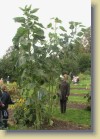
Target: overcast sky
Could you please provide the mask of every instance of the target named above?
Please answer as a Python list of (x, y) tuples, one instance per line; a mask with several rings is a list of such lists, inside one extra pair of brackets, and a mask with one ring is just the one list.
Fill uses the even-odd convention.
[(3, 0), (1, 1), (0, 2), (0, 59), (5, 54), (7, 49), (12, 45), (12, 39), (14, 36), (16, 32), (19, 25), (20, 24), (15, 23), (13, 19), (13, 18), (18, 16), (22, 16), (22, 11), (18, 8), (21, 7), (25, 7), (25, 5), (32, 5), (32, 8), (39, 8), (39, 10), (37, 13), (38, 17), (39, 15), (40, 20), (44, 26), (48, 24), (50, 22), (50, 18), (55, 17), (56, 17), (60, 18), (63, 22), (65, 24), (69, 22), (69, 21), (73, 21), (80, 22), (87, 27), (91, 26), (91, 0)]

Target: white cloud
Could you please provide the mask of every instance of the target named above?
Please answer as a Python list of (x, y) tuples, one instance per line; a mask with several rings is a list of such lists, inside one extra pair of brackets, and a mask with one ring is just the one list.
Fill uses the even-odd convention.
[(6, 1), (8, 0), (3, 0), (2, 2), (0, 1), (0, 39), (0, 57), (1, 57), (5, 54), (8, 47), (12, 45), (12, 39), (15, 34), (18, 27), (18, 24), (13, 21), (13, 18), (17, 16), (21, 16), (22, 14), (21, 9), (20, 11), (19, 7), (23, 7), (28, 4), (28, 5), (32, 4), (32, 7), (35, 8), (39, 8), (39, 10), (37, 13), (37, 14), (39, 17), (41, 22), (45, 25), (46, 25), (50, 22), (50, 18), (54, 17), (58, 17), (59, 18), (67, 25), (68, 22), (71, 21), (75, 21), (82, 22), (82, 24), (86, 26), (90, 26), (91, 24), (91, 1), (89, 0), (12, 0)]

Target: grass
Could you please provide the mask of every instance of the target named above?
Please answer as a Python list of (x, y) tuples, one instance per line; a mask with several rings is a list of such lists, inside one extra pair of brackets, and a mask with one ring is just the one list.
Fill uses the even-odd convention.
[[(91, 122), (91, 111), (89, 111), (82, 109), (68, 108), (66, 113), (65, 114), (61, 114), (60, 112), (60, 108), (59, 107), (55, 107), (53, 113), (53, 117), (56, 119), (65, 121), (69, 121), (73, 123), (81, 125), (90, 127), (92, 123)], [(80, 80), (79, 84), (75, 85), (72, 82), (70, 86), (71, 88), (70, 92), (73, 94), (83, 94), (83, 96), (71, 96), (70, 94), (69, 98), (69, 102), (71, 103), (75, 102), (74, 103), (84, 104), (82, 103), (86, 104), (87, 103), (87, 99), (84, 98), (84, 95), (90, 92), (91, 77), (90, 76), (86, 76), (86, 77), (83, 78), (85, 79), (80, 79)], [(84, 90), (83, 90), (80, 88), (84, 88)], [(90, 90), (87, 90), (88, 89)]]
[(69, 96), (68, 102), (74, 102), (81, 103), (85, 103), (86, 105), (87, 100), (83, 97), (85, 96)]
[(90, 90), (82, 90), (76, 89), (72, 89), (69, 91), (73, 94), (86, 94), (90, 92)]
[(68, 121), (73, 122), (73, 123), (85, 126), (91, 126), (91, 112), (90, 111), (75, 109), (73, 109), (69, 108), (71, 109), (68, 108), (66, 113), (62, 114), (60, 112), (60, 108), (55, 108), (53, 114), (53, 118), (55, 118), (59, 120)]
[(71, 84), (71, 88), (90, 88), (91, 80), (91, 76), (85, 76), (85, 74), (83, 79), (80, 79), (79, 83), (76, 85), (72, 83)]
[(90, 82), (88, 83), (87, 84), (84, 80), (84, 83), (81, 83), (80, 81), (80, 83), (76, 85), (72, 83), (71, 83), (70, 87), (71, 85), (71, 88), (82, 88), (87, 89), (85, 88), (90, 88)]

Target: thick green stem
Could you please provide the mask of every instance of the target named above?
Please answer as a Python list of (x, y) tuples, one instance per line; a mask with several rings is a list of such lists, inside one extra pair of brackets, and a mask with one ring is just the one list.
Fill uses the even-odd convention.
[(36, 88), (34, 88), (35, 98), (35, 103), (36, 115), (35, 127), (36, 129), (40, 129), (40, 123), (39, 110), (39, 105), (38, 92), (37, 93), (38, 89)]

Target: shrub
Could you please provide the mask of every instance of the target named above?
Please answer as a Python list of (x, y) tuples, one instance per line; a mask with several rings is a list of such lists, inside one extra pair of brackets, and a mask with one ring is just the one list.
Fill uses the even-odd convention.
[[(19, 127), (20, 125), (28, 127), (31, 126), (35, 129), (36, 129), (37, 124), (38, 124), (36, 120), (37, 112), (36, 114), (36, 109), (35, 104), (33, 99), (33, 102), (31, 98), (30, 98), (26, 100), (22, 98), (20, 98), (17, 103), (13, 106), (12, 107), (14, 111), (14, 115), (13, 115), (15, 123), (18, 124)], [(38, 109), (38, 113), (40, 120), (38, 121), (40, 126), (40, 129), (45, 123), (48, 124), (49, 124), (50, 115), (51, 113), (49, 109), (45, 109), (47, 108), (41, 104), (43, 102), (39, 101), (41, 102), (37, 104)], [(30, 101), (31, 99), (31, 103)]]
[(82, 73), (79, 74), (79, 79), (81, 80), (85, 80), (86, 79), (86, 75), (85, 75)]
[(86, 70), (91, 68), (91, 55), (86, 53), (82, 55), (81, 54), (79, 61), (79, 68), (80, 72), (85, 72)]
[(16, 82), (11, 83), (7, 84), (8, 91), (12, 98), (13, 97), (14, 99), (14, 97), (18, 97), (19, 95), (19, 90), (18, 86)]
[(91, 97), (90, 93), (87, 94), (83, 97), (87, 99), (87, 103), (85, 104), (87, 104), (86, 109), (87, 110), (91, 111)]
[(21, 98), (21, 100), (20, 98), (16, 104), (15, 104), (13, 108), (14, 110), (14, 122), (15, 120), (16, 124), (19, 124), (23, 126), (28, 125), (26, 126), (33, 125), (36, 118), (36, 113), (34, 108), (34, 104), (32, 105), (27, 105), (26, 103), (27, 101)]
[(86, 75), (91, 75), (91, 73), (90, 69), (88, 69), (83, 73)]

